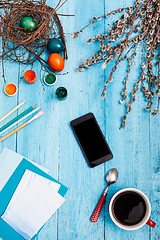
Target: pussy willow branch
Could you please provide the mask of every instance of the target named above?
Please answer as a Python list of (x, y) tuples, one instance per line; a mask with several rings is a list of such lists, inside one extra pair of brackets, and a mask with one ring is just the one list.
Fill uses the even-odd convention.
[[(154, 117), (159, 111), (160, 91), (159, 70), (160, 52), (156, 55), (156, 51), (160, 48), (160, 0), (136, 0), (135, 5), (127, 8), (119, 8), (118, 10), (114, 10), (109, 13), (97, 18), (94, 16), (91, 22), (83, 28), (72, 35), (72, 38), (76, 38), (90, 25), (101, 19), (102, 17), (106, 17), (119, 12), (123, 12), (120, 20), (116, 20), (106, 34), (99, 34), (87, 40), (88, 45), (92, 42), (99, 41), (100, 43), (99, 47), (100, 47), (99, 51), (88, 59), (85, 59), (77, 70), (78, 71), (82, 71), (100, 62), (104, 62), (101, 68), (104, 69), (108, 66), (111, 61), (115, 61), (114, 66), (109, 74), (108, 80), (105, 81), (105, 86), (102, 93), (102, 98), (104, 98), (106, 93), (109, 82), (113, 82), (113, 75), (122, 60), (127, 59), (128, 63), (129, 63), (126, 77), (124, 81), (124, 87), (122, 90), (122, 98), (120, 103), (127, 99), (127, 84), (132, 66), (133, 66), (133, 58), (137, 56), (137, 45), (142, 48), (141, 65), (141, 72), (132, 92), (131, 93), (131, 100), (126, 103), (127, 109), (127, 113), (123, 117), (122, 127), (126, 127), (127, 114), (131, 112), (131, 104), (136, 101), (136, 94), (141, 88), (148, 104), (146, 107), (147, 112), (149, 110)], [(153, 101), (153, 97), (158, 99), (157, 107), (152, 112)], [(155, 64), (159, 67), (155, 69), (157, 73), (154, 73), (154, 60), (159, 59)], [(114, 44), (115, 40), (117, 44)], [(143, 46), (141, 47), (141, 42)]]
[[(119, 63), (120, 58), (124, 50), (123, 48), (122, 48), (117, 60), (114, 67), (113, 68), (111, 72), (109, 77), (108, 82), (110, 81), (116, 68), (117, 68), (117, 66)], [(129, 31), (126, 38), (125, 43), (127, 42), (133, 27), (133, 25), (137, 15), (138, 8), (137, 8), (133, 17), (133, 21)], [(102, 93), (102, 97), (104, 100), (106, 90), (106, 86), (105, 86)]]

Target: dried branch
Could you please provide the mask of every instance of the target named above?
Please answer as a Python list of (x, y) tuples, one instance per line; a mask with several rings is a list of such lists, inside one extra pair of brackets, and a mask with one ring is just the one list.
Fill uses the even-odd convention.
[[(121, 61), (127, 59), (128, 63), (127, 74), (125, 79), (123, 80), (124, 86), (121, 93), (122, 94), (121, 105), (128, 97), (127, 90), (127, 83), (129, 78), (129, 74), (133, 65), (133, 58), (137, 56), (138, 45), (142, 50), (141, 61), (141, 71), (139, 79), (137, 81), (131, 94), (131, 99), (126, 103), (127, 109), (127, 113), (123, 116), (122, 127), (126, 126), (127, 115), (131, 112), (131, 104), (137, 100), (135, 96), (141, 87), (147, 102), (146, 110), (151, 112), (154, 117), (159, 112), (160, 92), (160, 81), (159, 77), (160, 71), (160, 51), (157, 55), (156, 52), (159, 48), (160, 44), (160, 0), (136, 0), (135, 5), (127, 8), (120, 8), (102, 16), (103, 17), (123, 12), (119, 20), (115, 21), (110, 29), (104, 34), (99, 34), (87, 40), (88, 45), (92, 42), (99, 41), (100, 43), (100, 50), (87, 60), (86, 58), (77, 69), (77, 71), (83, 71), (97, 63), (103, 62), (101, 68), (104, 69), (108, 66), (111, 61), (115, 61), (114, 68), (110, 71), (108, 79), (105, 81), (105, 85), (102, 93), (102, 97), (104, 100), (107, 90), (108, 84), (113, 81), (113, 75)], [(72, 38), (76, 38), (90, 25), (101, 19), (93, 17), (93, 20), (81, 30), (76, 32), (72, 36)], [(153, 97), (158, 99), (157, 107), (152, 112), (153, 102)], [(159, 59), (156, 63), (157, 67), (156, 74), (154, 70), (154, 62), (157, 57)]]

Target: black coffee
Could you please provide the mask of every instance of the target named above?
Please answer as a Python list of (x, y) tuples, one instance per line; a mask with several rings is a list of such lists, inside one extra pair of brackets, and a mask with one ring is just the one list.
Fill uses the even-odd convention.
[(134, 192), (130, 191), (126, 191), (118, 195), (115, 199), (113, 203), (113, 214), (118, 221), (123, 224), (129, 226), (138, 224), (144, 218), (146, 211), (146, 205), (144, 199), (138, 194)]

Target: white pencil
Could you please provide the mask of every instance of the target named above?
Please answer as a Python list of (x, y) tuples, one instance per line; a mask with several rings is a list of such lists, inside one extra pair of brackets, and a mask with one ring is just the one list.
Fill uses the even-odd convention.
[(19, 123), (30, 116), (31, 115), (40, 109), (40, 107), (38, 107), (31, 112), (24, 116), (23, 118), (19, 119), (19, 120), (8, 127), (1, 132), (0, 135), (7, 131), (11, 128)]
[(33, 121), (38, 118), (44, 114), (44, 111), (43, 110), (39, 112), (34, 116), (26, 122), (21, 125), (6, 135), (4, 137), (0, 138), (0, 142), (4, 141), (6, 139), (23, 128)]

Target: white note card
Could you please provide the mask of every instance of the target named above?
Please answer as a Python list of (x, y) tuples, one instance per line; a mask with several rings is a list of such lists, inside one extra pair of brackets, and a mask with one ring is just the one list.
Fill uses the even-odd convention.
[(12, 198), (5, 212), (1, 218), (6, 222), (17, 232), (25, 239), (28, 240), (32, 238), (46, 222), (57, 210), (61, 206), (65, 200), (58, 192), (60, 185), (28, 170), (26, 170)]

